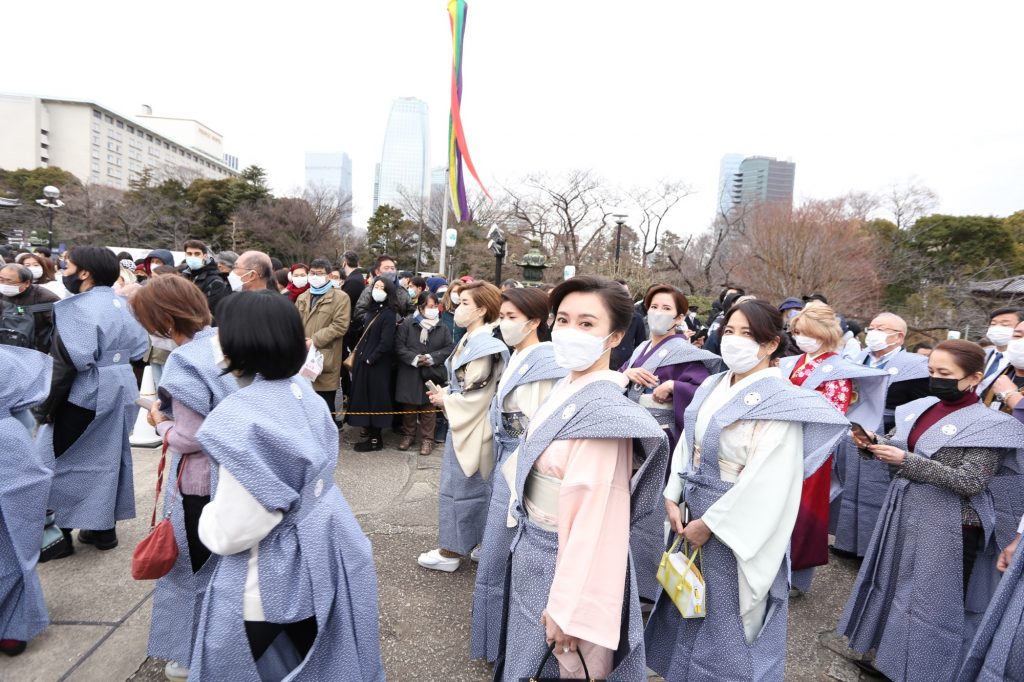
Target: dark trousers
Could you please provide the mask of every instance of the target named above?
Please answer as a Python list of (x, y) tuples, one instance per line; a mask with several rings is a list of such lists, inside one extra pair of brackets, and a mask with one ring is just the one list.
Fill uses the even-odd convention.
[[(332, 391), (316, 391), (317, 395), (324, 399), (332, 413), (336, 412), (336, 406), (335, 406), (337, 390)], [(336, 421), (338, 421), (336, 414), (331, 417)]]
[(967, 590), (971, 574), (978, 555), (983, 534), (983, 528), (976, 526), (962, 526), (963, 548), (963, 583), (964, 597), (966, 598)]
[(193, 574), (199, 571), (209, 558), (211, 553), (201, 541), (198, 532), (199, 519), (203, 509), (210, 501), (210, 496), (204, 496), (181, 494), (184, 515), (185, 531)]
[(258, 660), (281, 632), (285, 632), (298, 651), (301, 658), (305, 658), (314, 643), (318, 630), (315, 616), (293, 623), (281, 624), (259, 621), (245, 621), (244, 625), (254, 660)]
[(82, 436), (89, 425), (95, 418), (95, 411), (86, 409), (65, 401), (56, 408), (54, 416), (53, 431), (53, 444), (55, 457), (59, 457), (63, 454)]
[[(418, 414), (402, 414), (402, 435), (416, 438), (417, 432), (421, 442), (433, 441), (436, 424), (437, 412), (426, 412)], [(434, 409), (430, 403), (425, 405), (403, 404), (399, 407), (402, 411), (411, 412)]]

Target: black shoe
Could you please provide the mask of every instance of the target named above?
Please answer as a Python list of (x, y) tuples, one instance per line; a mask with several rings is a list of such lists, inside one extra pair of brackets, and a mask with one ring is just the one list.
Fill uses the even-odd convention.
[(74, 554), (74, 548), (71, 534), (71, 530), (62, 529), (61, 537), (57, 539), (53, 542), (41, 548), (38, 563), (44, 563), (53, 560), (65, 558)]
[(828, 549), (831, 554), (840, 558), (851, 559), (859, 559), (858, 555), (854, 552), (843, 550), (837, 548), (833, 545), (829, 545)]
[(890, 679), (881, 672), (877, 670), (877, 668), (869, 662), (865, 661), (852, 661), (855, 666), (862, 672), (870, 678), (886, 680)]
[(81, 543), (94, 545), (98, 550), (105, 551), (118, 547), (118, 541), (115, 528), (101, 531), (87, 530), (80, 530), (78, 538)]
[(370, 438), (364, 441), (355, 444), (353, 449), (357, 452), (363, 452), (378, 451), (383, 449), (382, 439), (379, 437), (374, 438)]
[(25, 651), (28, 642), (10, 639), (5, 639), (0, 641), (0, 652), (8, 656), (15, 656), (19, 655)]

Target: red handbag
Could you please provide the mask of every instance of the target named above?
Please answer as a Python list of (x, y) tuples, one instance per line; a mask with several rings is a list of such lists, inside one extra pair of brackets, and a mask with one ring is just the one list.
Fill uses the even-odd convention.
[[(176, 562), (179, 554), (169, 511), (158, 525), (156, 521), (157, 506), (162, 486), (168, 446), (165, 437), (163, 444), (161, 459), (158, 466), (158, 478), (156, 488), (156, 495), (149, 534), (137, 545), (133, 553), (131, 571), (134, 580), (151, 580), (158, 579), (168, 574)], [(185, 459), (183, 458), (175, 487), (180, 491), (181, 476), (185, 466)]]

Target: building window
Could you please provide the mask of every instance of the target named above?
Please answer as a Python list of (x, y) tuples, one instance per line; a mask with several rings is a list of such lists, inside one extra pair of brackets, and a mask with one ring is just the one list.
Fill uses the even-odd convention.
[(153, 138), (151, 134), (146, 134), (146, 136), (145, 137), (148, 142), (153, 142)]
[(96, 122), (95, 121), (92, 125), (92, 131), (97, 134), (100, 133), (101, 129), (100, 124)]
[(98, 146), (100, 143), (100, 136), (94, 134), (92, 137), (92, 142), (93, 144)]
[(129, 125), (127, 127), (129, 134), (134, 134), (135, 130), (133, 126)]
[(98, 110), (93, 110), (93, 114), (94, 118), (98, 119), (102, 119), (102, 115), (100, 111)]
[(137, 134), (140, 139), (144, 137), (144, 133), (141, 129), (137, 131)]
[(114, 122), (112, 116), (108, 115), (105, 115), (105, 119), (106, 123), (111, 124)]
[(116, 126), (120, 129), (124, 129), (125, 125), (123, 121), (119, 120), (116, 122)]

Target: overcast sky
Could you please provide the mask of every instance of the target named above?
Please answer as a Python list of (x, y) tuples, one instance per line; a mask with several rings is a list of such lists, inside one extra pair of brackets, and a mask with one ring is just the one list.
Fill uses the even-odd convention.
[[(913, 177), (938, 193), (944, 213), (1005, 215), (1024, 208), (1024, 97), (1020, 35), (1024, 2), (863, 1), (856, 3), (561, 0), (470, 0), (465, 59), (463, 115), (471, 152), (483, 179), (494, 187), (529, 172), (592, 168), (622, 186), (668, 178), (685, 180), (698, 192), (683, 203), (671, 222), (679, 233), (704, 227), (713, 215), (720, 157), (727, 152), (767, 155), (796, 161), (796, 198), (835, 196), (852, 189), (878, 190)], [(26, 2), (5, 6), (3, 43), (8, 65), (0, 79), (2, 91), (91, 99), (130, 116), (149, 103), (155, 114), (199, 119), (224, 136), (226, 151), (267, 169), (275, 192), (285, 193), (302, 186), (304, 151), (346, 151), (353, 157), (357, 224), (372, 208), (373, 168), (380, 154), (390, 102), (397, 96), (416, 96), (429, 102), (433, 165), (443, 165), (447, 131), (450, 43), (446, 0), (389, 0), (267, 3), (209, 2), (142, 3), (113, 0), (100, 4), (54, 0), (43, 9)]]

